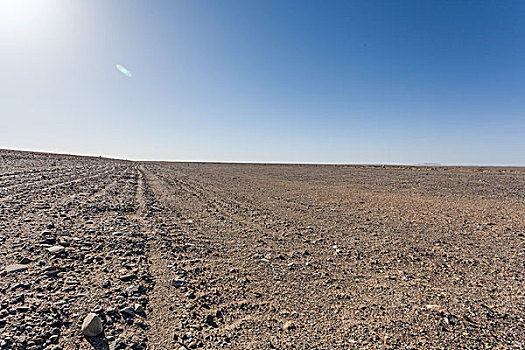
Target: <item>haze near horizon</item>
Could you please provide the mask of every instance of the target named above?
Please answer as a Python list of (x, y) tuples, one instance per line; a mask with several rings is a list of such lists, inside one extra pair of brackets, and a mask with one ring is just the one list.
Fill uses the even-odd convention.
[[(151, 2), (127, 1), (38, 1), (4, 0), (0, 5), (0, 148), (94, 155), (141, 160), (201, 160), (205, 161), (416, 164), (435, 163), (454, 165), (525, 165), (525, 26), (525, 3), (488, 1), (329, 1), (173, 1)], [(117, 64), (129, 71), (129, 77), (115, 68)]]

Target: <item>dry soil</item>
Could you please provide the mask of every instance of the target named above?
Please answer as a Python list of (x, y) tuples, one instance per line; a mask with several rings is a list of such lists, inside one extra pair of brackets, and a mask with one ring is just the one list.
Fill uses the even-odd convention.
[[(0, 349), (421, 349), (523, 349), (525, 345), (525, 170), (520, 168), (335, 166), (140, 162), (1, 150), (0, 156)], [(83, 336), (80, 329), (84, 318), (90, 311), (100, 315), (105, 333), (93, 338)]]

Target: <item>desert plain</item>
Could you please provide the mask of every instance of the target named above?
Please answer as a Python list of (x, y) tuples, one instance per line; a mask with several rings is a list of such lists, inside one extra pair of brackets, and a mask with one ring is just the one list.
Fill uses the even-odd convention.
[[(2, 150), (0, 154), (0, 349), (468, 349), (525, 349), (525, 168), (488, 167), (305, 165), (139, 162), (112, 159)], [(103, 328), (95, 337), (82, 334), (82, 323), (92, 313)]]

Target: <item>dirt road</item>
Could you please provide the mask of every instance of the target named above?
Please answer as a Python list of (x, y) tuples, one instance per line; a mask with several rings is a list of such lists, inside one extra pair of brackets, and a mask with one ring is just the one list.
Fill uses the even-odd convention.
[[(253, 165), (178, 163), (138, 163), (114, 160), (8, 151), (0, 151), (0, 326), (0, 349), (192, 349), (196, 348), (267, 349), (523, 349), (525, 345), (525, 173), (524, 169), (484, 168)], [(105, 334), (87, 339), (79, 331), (87, 312), (95, 312), (102, 320)]]

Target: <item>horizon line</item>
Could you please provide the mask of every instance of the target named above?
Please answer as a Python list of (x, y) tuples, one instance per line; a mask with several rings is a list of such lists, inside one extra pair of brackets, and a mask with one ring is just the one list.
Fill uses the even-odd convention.
[(379, 167), (383, 166), (396, 167), (409, 167), (428, 168), (437, 167), (441, 168), (446, 167), (482, 168), (486, 167), (491, 168), (525, 168), (525, 165), (507, 164), (449, 164), (429, 162), (411, 163), (354, 163), (314, 162), (288, 162), (266, 161), (238, 161), (204, 160), (189, 160), (143, 159), (138, 159), (124, 158), (117, 156), (113, 156), (73, 153), (67, 153), (56, 151), (39, 150), (29, 149), (22, 149), (0, 148), (0, 151), (23, 152), (78, 157), (95, 158), (142, 163), (152, 163), (156, 162), (165, 163), (196, 163), (219, 164), (269, 165), (292, 165), (347, 166), (368, 166)]

